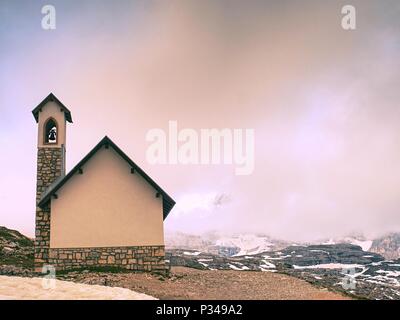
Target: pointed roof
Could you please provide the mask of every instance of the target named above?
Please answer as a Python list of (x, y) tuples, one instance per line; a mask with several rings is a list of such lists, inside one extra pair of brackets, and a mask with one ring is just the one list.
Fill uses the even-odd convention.
[(35, 118), (36, 122), (38, 122), (39, 118), (39, 113), (45, 104), (49, 102), (49, 101), (53, 101), (57, 103), (61, 108), (61, 109), (65, 114), (66, 121), (72, 123), (72, 118), (71, 113), (67, 107), (52, 93), (50, 93), (32, 112)]
[(73, 176), (82, 169), (83, 166), (104, 146), (111, 147), (130, 165), (134, 172), (140, 174), (162, 197), (163, 201), (163, 215), (164, 221), (176, 203), (166, 192), (135, 163), (109, 138), (106, 135), (74, 168), (73, 168), (67, 175), (59, 177), (53, 184), (52, 183), (49, 187), (43, 194), (38, 204), (39, 207), (44, 208), (50, 201), (52, 196), (55, 195), (58, 190)]

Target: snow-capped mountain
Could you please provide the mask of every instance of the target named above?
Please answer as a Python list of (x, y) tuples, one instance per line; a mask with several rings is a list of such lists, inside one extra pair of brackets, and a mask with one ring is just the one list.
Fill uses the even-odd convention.
[(223, 234), (216, 232), (211, 232), (201, 235), (191, 235), (183, 233), (170, 233), (166, 232), (166, 247), (172, 249), (185, 249), (198, 250), (202, 252), (218, 254), (224, 256), (234, 256), (253, 255), (265, 252), (280, 250), (291, 245), (315, 245), (352, 244), (360, 247), (365, 252), (369, 251), (380, 254), (387, 259), (396, 259), (400, 258), (400, 233), (395, 233), (384, 236), (377, 239), (369, 239), (361, 235), (353, 235), (340, 238), (328, 239), (304, 243), (296, 243), (283, 241), (275, 239), (264, 234)]
[(226, 247), (237, 248), (237, 252), (232, 256), (252, 255), (264, 252), (271, 251), (277, 246), (269, 237), (263, 236), (259, 236), (248, 234), (239, 235), (228, 237), (222, 237), (216, 241), (215, 245), (221, 247)]
[(187, 234), (178, 232), (179, 233), (166, 233), (166, 249), (186, 249), (197, 250), (204, 252), (218, 254), (224, 256), (230, 256), (253, 255), (265, 252), (281, 249), (287, 247), (291, 243), (273, 239), (265, 235), (249, 234), (232, 234), (234, 235), (221, 234), (214, 232), (210, 232), (200, 236)]

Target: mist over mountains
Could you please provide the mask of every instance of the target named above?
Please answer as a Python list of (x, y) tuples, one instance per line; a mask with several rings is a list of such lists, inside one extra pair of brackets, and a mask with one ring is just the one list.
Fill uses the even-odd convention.
[(265, 252), (280, 250), (290, 246), (316, 245), (319, 244), (327, 245), (340, 244), (352, 244), (361, 247), (362, 251), (378, 253), (387, 259), (396, 259), (400, 258), (400, 233), (392, 233), (376, 238), (367, 238), (361, 235), (351, 235), (339, 238), (330, 238), (309, 242), (294, 242), (277, 239), (264, 234), (254, 233), (236, 233), (231, 234), (214, 231), (210, 231), (200, 235), (189, 234), (181, 232), (167, 232), (165, 238), (166, 249), (182, 249), (195, 250), (227, 256), (253, 255)]

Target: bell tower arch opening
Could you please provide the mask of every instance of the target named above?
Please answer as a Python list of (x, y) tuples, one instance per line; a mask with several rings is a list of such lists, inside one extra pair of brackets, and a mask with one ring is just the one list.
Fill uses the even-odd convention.
[(47, 120), (46, 121), (45, 123), (43, 133), (44, 131), (44, 143), (47, 144), (57, 144), (58, 142), (58, 138), (57, 140), (58, 134), (58, 126), (57, 121), (53, 118), (52, 117)]

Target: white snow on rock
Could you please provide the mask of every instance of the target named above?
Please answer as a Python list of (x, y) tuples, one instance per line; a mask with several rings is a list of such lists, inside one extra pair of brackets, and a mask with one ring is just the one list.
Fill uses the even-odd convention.
[(266, 269), (275, 269), (276, 267), (275, 265), (265, 260), (262, 260), (263, 264), (259, 264), (261, 265), (259, 266), (262, 271)]
[(286, 255), (278, 257), (271, 257), (268, 255), (263, 255), (264, 258), (270, 260), (283, 260), (283, 259), (291, 257), (291, 255)]
[(195, 256), (196, 256), (201, 254), (202, 253), (197, 251), (195, 252), (189, 252), (185, 251), (184, 254), (184, 255)]
[(249, 270), (250, 269), (246, 266), (242, 265), (242, 267), (238, 267), (232, 264), (228, 264), (229, 267), (234, 270), (241, 271), (245, 270)]
[(211, 262), (214, 260), (212, 259), (199, 259), (196, 261), (200, 262), (198, 263), (204, 266), (204, 267), (208, 267), (209, 265), (206, 263), (204, 262)]
[(327, 245), (333, 245), (339, 243), (347, 243), (359, 246), (361, 247), (363, 251), (367, 251), (370, 250), (371, 247), (373, 242), (372, 240), (361, 240), (351, 237), (347, 237), (343, 239), (332, 240), (334, 239), (329, 239), (329, 240), (322, 243), (322, 244)]
[(346, 264), (334, 263), (330, 263), (328, 264), (322, 264), (306, 266), (300, 266), (294, 265), (292, 266), (296, 269), (344, 269), (357, 268), (361, 268), (365, 267), (363, 265), (353, 264)]
[(385, 273), (387, 276), (392, 277), (399, 277), (400, 275), (400, 271), (395, 271), (383, 270), (379, 270), (375, 272), (378, 273)]
[(46, 282), (50, 281), (42, 278), (31, 278), (0, 276), (0, 300), (157, 300), (154, 297), (123, 288), (81, 284), (65, 281), (55, 280), (55, 286), (49, 289), (46, 289)]
[(371, 248), (373, 241), (369, 240), (363, 241), (355, 239), (349, 239), (349, 242), (354, 245), (357, 245), (361, 247), (363, 251), (367, 251)]
[(329, 255), (331, 254), (327, 251), (325, 250), (316, 249), (312, 249), (314, 250), (308, 250), (311, 252), (320, 252), (325, 253)]
[(253, 255), (271, 250), (274, 244), (269, 241), (271, 240), (267, 237), (259, 236), (248, 234), (243, 235), (239, 235), (232, 237), (225, 237), (217, 240), (216, 243), (217, 246), (228, 247), (236, 247), (240, 249), (238, 253), (233, 256)]

